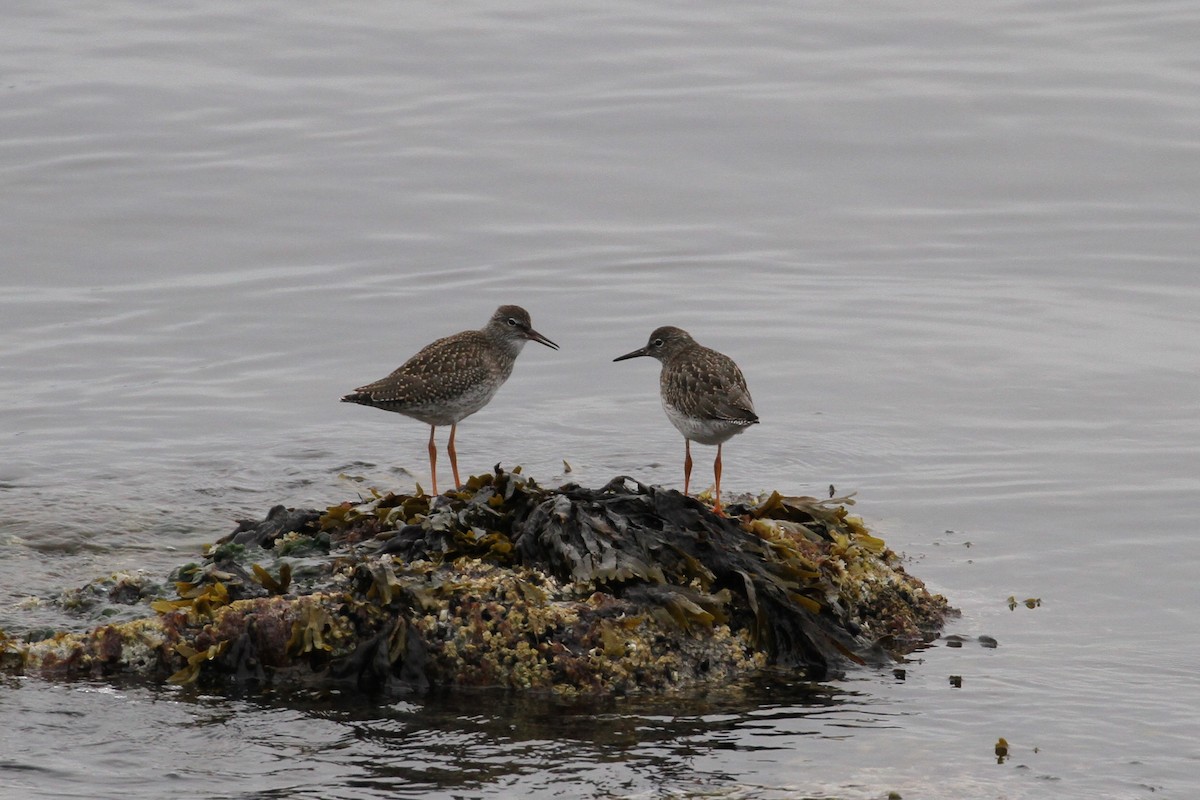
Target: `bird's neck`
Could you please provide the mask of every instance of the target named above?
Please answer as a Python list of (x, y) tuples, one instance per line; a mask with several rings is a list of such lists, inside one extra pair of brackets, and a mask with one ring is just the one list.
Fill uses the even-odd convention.
[(528, 340), (524, 339), (515, 339), (506, 337), (495, 340), (499, 349), (511, 358), (515, 359), (520, 353)]

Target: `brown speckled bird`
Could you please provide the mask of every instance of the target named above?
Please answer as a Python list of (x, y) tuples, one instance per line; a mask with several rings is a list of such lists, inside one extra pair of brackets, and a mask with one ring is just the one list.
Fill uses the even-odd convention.
[(619, 361), (642, 356), (654, 357), (661, 362), (660, 387), (662, 405), (670, 421), (685, 438), (684, 493), (688, 493), (692, 464), (690, 441), (718, 446), (714, 466), (714, 512), (721, 514), (720, 491), (723, 443), (749, 426), (759, 422), (742, 372), (733, 360), (721, 353), (700, 345), (683, 329), (665, 325), (653, 331), (646, 346), (613, 359)]
[(518, 305), (500, 306), (483, 329), (465, 331), (439, 339), (425, 347), (385, 378), (363, 386), (344, 396), (341, 400), (400, 413), (430, 425), (429, 452), (433, 494), (437, 495), (435, 430), (437, 426), (451, 425), (448, 450), (456, 488), (461, 488), (456, 458), (455, 437), (457, 423), (485, 406), (511, 374), (516, 359), (527, 341), (532, 340), (557, 350), (559, 346), (533, 329), (529, 313)]

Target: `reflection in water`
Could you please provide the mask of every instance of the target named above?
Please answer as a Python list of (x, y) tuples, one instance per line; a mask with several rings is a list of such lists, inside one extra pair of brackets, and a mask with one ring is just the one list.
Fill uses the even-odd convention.
[(662, 787), (727, 785), (737, 780), (724, 769), (706, 770), (702, 761), (715, 749), (746, 753), (790, 749), (795, 736), (845, 737), (850, 733), (838, 730), (839, 719), (847, 725), (890, 724), (884, 715), (871, 719), (869, 698), (828, 685), (791, 683), (765, 678), (698, 696), (562, 700), (547, 696), (524, 696), (498, 692), (460, 692), (382, 706), (325, 699), (289, 700), (286, 705), (340, 729), (343, 744), (309, 755), (353, 769), (346, 785), (380, 796), (419, 796), (432, 792), (476, 791), (503, 786), (520, 777), (550, 789), (558, 780), (599, 779), (606, 764), (619, 764), (621, 791)]

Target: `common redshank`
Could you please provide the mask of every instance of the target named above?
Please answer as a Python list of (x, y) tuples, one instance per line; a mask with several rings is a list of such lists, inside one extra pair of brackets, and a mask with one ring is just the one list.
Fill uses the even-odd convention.
[(533, 329), (529, 313), (517, 305), (502, 305), (482, 329), (465, 331), (439, 339), (426, 346), (386, 377), (363, 386), (344, 396), (341, 400), (400, 413), (431, 425), (428, 447), (434, 496), (438, 494), (436, 469), (437, 451), (434, 438), (436, 427), (450, 425), (448, 452), (456, 488), (462, 488), (456, 460), (455, 437), (457, 423), (485, 406), (511, 374), (516, 358), (528, 341), (535, 341), (557, 350), (559, 346)]
[(661, 362), (660, 387), (662, 404), (668, 418), (685, 439), (684, 494), (688, 494), (692, 464), (690, 445), (692, 441), (717, 447), (714, 469), (714, 512), (721, 514), (720, 490), (722, 469), (722, 446), (724, 442), (759, 421), (743, 374), (735, 362), (724, 354), (698, 344), (687, 332), (677, 327), (665, 326), (654, 330), (645, 346), (614, 359), (618, 361), (644, 356), (654, 357)]

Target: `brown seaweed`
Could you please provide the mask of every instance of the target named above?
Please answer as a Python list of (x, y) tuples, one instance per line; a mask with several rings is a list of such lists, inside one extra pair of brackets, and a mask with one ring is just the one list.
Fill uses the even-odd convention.
[(598, 490), (570, 484), (552, 490), (498, 466), (493, 473), (470, 478), (462, 490), (437, 497), (377, 493), (319, 511), (273, 508), (262, 522), (243, 522), (209, 551), (203, 563), (186, 564), (174, 574), (175, 595), (144, 599), (148, 618), (25, 642), (0, 632), (0, 669), (54, 677), (125, 675), (213, 686), (327, 686), (389, 692), (484, 686), (547, 690), (562, 694), (658, 691), (724, 682), (770, 668), (813, 679), (825, 679), (853, 665), (886, 665), (934, 637), (950, 607), (904, 571), (899, 558), (847, 511), (852, 498), (795, 498), (773, 493), (755, 502), (728, 505), (723, 518), (697, 499), (619, 476)]

